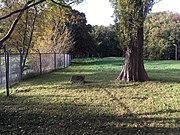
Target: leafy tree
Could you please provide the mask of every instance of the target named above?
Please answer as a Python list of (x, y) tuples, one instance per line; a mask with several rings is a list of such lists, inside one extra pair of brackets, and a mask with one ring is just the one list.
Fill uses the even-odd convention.
[[(12, 47), (10, 48), (15, 48), (25, 57), (21, 57), (21, 64), (23, 68), (25, 67), (26, 59), (29, 52), (30, 47), (32, 47), (35, 40), (34, 32), (37, 28), (35, 25), (37, 18), (41, 18), (41, 16), (40, 16), (47, 8), (54, 9), (57, 5), (66, 9), (71, 10), (70, 4), (74, 3), (78, 3), (82, 1), (80, 0), (0, 0), (1, 3), (0, 8), (1, 9), (0, 14), (0, 43), (0, 48), (7, 48)], [(65, 34), (69, 37), (69, 33), (66, 30)], [(37, 35), (39, 28), (36, 32), (36, 37), (37, 39)], [(57, 45), (56, 47), (55, 46), (56, 50), (58, 49)], [(39, 24), (37, 25), (42, 25), (43, 23)]]
[(53, 4), (56, 4), (63, 7), (70, 8), (70, 6), (69, 5), (73, 3), (78, 3), (82, 1), (83, 0), (11, 0), (13, 1), (7, 0), (0, 0), (1, 4), (0, 8), (2, 9), (5, 4), (12, 6), (14, 6), (14, 2), (17, 1), (19, 2), (17, 3), (22, 3), (23, 6), (22, 7), (17, 9), (13, 11), (11, 11), (7, 14), (1, 14), (0, 21), (4, 20), (5, 19), (15, 15), (15, 19), (13, 19), (13, 21), (10, 26), (8, 30), (8, 31), (5, 36), (1, 37), (0, 42), (0, 48), (4, 47), (4, 43), (10, 38), (15, 28), (25, 11), (30, 8), (36, 5), (42, 4), (41, 5), (43, 6), (47, 4), (51, 4), (53, 7)]
[(67, 27), (71, 30), (74, 37), (75, 44), (74, 45), (73, 49), (71, 51), (72, 54), (78, 56), (86, 56), (88, 57), (94, 54), (95, 42), (95, 41), (91, 35), (92, 29), (91, 25), (87, 25), (87, 22), (86, 17), (84, 13), (80, 13), (80, 12), (76, 10), (72, 10), (71, 14), (67, 15), (69, 16), (69, 21), (67, 23)]
[(172, 45), (175, 44), (180, 45), (180, 38), (179, 40), (180, 34), (180, 19), (179, 21), (180, 16), (178, 13), (164, 12), (159, 12), (157, 13), (152, 13), (148, 15), (146, 20), (145, 23), (145, 45), (144, 52), (145, 50), (144, 56), (149, 59), (174, 59), (175, 53), (175, 47)]
[[(37, 37), (37, 43), (36, 41), (33, 49), (39, 52), (44, 53), (50, 52), (60, 53), (66, 53), (70, 51), (74, 44), (74, 39), (72, 35), (72, 33), (66, 26), (66, 22), (68, 21), (68, 17), (67, 19), (66, 15), (68, 13), (72, 11), (59, 6), (54, 7), (56, 8), (50, 9), (49, 8), (45, 11), (41, 13), (41, 19), (39, 20), (39, 24), (42, 26), (39, 26), (38, 31), (39, 31)], [(42, 24), (44, 25), (41, 25)]]
[(123, 68), (117, 79), (117, 80), (121, 80), (129, 82), (130, 81), (148, 81), (149, 79), (147, 74), (144, 68), (143, 55), (144, 36), (143, 35), (144, 27), (143, 27), (145, 19), (147, 14), (151, 9), (156, 0), (111, 0), (115, 8), (115, 13), (117, 18), (118, 24), (117, 23), (118, 36), (120, 43), (123, 47), (126, 52), (125, 57)]
[[(24, 14), (21, 17), (18, 23), (14, 29), (15, 30), (11, 35), (11, 36), (6, 42), (6, 50), (8, 50), (10, 52), (17, 52), (17, 50), (20, 55), (21, 53), (21, 64), (23, 69), (25, 66), (26, 59), (32, 42), (34, 30), (35, 24), (37, 17), (38, 14), (37, 7), (35, 6), (31, 8), (26, 10)], [(22, 6), (22, 3), (14, 0), (9, 3), (5, 3), (1, 9), (1, 14), (7, 14), (12, 11), (16, 10)], [(2, 27), (3, 28), (2, 37), (7, 33), (9, 28), (8, 24), (11, 24), (12, 22), (15, 18), (13, 15), (5, 20), (1, 21), (3, 22)]]
[(95, 25), (97, 26), (93, 26), (92, 35), (97, 43), (96, 52), (95, 50), (96, 56), (101, 57), (118, 56), (122, 56), (122, 52), (121, 49), (118, 48), (119, 44), (118, 40), (117, 39), (115, 31), (115, 27), (112, 25), (105, 27), (107, 26), (99, 26)]

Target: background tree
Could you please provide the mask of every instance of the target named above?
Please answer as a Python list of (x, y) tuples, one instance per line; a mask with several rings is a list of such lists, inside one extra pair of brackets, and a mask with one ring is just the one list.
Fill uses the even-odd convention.
[[(87, 22), (84, 14), (72, 9), (69, 5), (69, 4), (82, 2), (81, 1), (83, 0), (19, 0), (21, 1), (13, 0), (22, 5), (15, 10), (11, 11), (7, 14), (3, 14), (0, 18), (0, 20), (5, 20), (5, 22), (7, 18), (13, 17), (13, 21), (10, 23), (8, 28), (4, 35), (0, 40), (0, 46), (3, 47), (5, 42), (5, 44), (7, 44), (7, 40), (9, 40), (12, 36), (14, 30), (17, 25), (22, 18), (22, 17), (26, 10), (31, 8), (35, 5), (39, 5), (42, 10), (37, 13), (41, 14), (49, 8), (51, 12), (55, 9), (56, 9), (55, 5), (59, 5), (59, 6), (67, 9), (68, 13), (65, 14), (61, 12), (56, 12), (58, 13), (62, 13), (62, 15), (58, 14), (59, 18), (55, 14), (53, 15), (56, 19), (51, 18), (51, 21), (54, 26), (49, 26), (49, 32), (50, 32), (51, 29), (51, 33), (43, 33), (50, 37), (51, 35), (52, 33), (51, 42), (52, 44), (51, 49), (57, 50), (60, 46), (65, 49), (64, 43), (71, 43), (75, 44), (71, 50), (71, 53), (81, 55), (86, 55), (88, 56), (93, 54), (93, 46), (95, 42), (94, 41), (90, 34), (91, 30), (91, 26), (86, 24)], [(9, 4), (9, 0), (5, 0), (1, 1)], [(50, 43), (50, 39), (49, 41), (47, 40), (51, 38), (43, 39), (44, 42), (45, 40)], [(72, 34), (75, 41), (76, 39), (76, 42), (72, 41)], [(38, 38), (39, 42), (42, 41), (42, 38)], [(48, 21), (48, 18), (46, 15), (47, 19), (43, 19)], [(42, 33), (38, 36), (42, 37)], [(66, 47), (66, 48), (71, 47), (70, 46)], [(48, 28), (47, 26), (46, 24), (46, 28)], [(44, 24), (44, 21), (43, 23), (40, 24)], [(11, 5), (14, 6), (14, 4)], [(52, 18), (52, 13), (51, 16)], [(45, 22), (48, 23), (47, 21)], [(38, 37), (37, 35), (36, 38)]]
[[(14, 53), (18, 52), (22, 57), (21, 61), (20, 61), (23, 68), (25, 67), (25, 62), (32, 42), (34, 29), (38, 13), (37, 8), (35, 5), (34, 7), (27, 9), (23, 15), (21, 17), (18, 23), (14, 29), (15, 30), (11, 35), (11, 36), (6, 42), (6, 50), (7, 50)], [(14, 0), (15, 1), (10, 1), (13, 3), (5, 3), (3, 7), (1, 9), (1, 13), (7, 14), (12, 11), (16, 10), (22, 6), (22, 3)], [(9, 28), (8, 24), (11, 24), (13, 19), (15, 19), (14, 16), (11, 16), (4, 21), (3, 26), (3, 31), (2, 36), (5, 36)]]
[(71, 14), (67, 15), (69, 16), (69, 22), (67, 22), (67, 26), (69, 30), (71, 30), (74, 37), (75, 44), (74, 45), (72, 50), (71, 51), (72, 54), (76, 56), (87, 57), (94, 55), (95, 43), (96, 45), (96, 43), (91, 34), (92, 30), (92, 26), (88, 24), (87, 23), (86, 17), (84, 13), (80, 13), (80, 12), (76, 10), (72, 10)]
[(70, 8), (69, 4), (76, 3), (78, 3), (82, 1), (83, 0), (11, 0), (13, 1), (7, 0), (0, 0), (1, 4), (0, 8), (2, 9), (5, 3), (6, 4), (12, 6), (14, 6), (14, 3), (12, 2), (17, 1), (18, 3), (22, 3), (23, 6), (22, 7), (15, 10), (11, 11), (7, 14), (1, 14), (0, 21), (5, 20), (7, 18), (12, 17), (10, 16), (15, 16), (15, 20), (14, 18), (12, 23), (11, 23), (7, 32), (5, 35), (6, 36), (1, 37), (0, 42), (0, 48), (4, 47), (4, 42), (6, 42), (11, 36), (15, 28), (25, 11), (26, 10), (36, 5), (42, 4), (41, 5), (43, 4), (41, 3), (48, 4), (55, 4), (63, 7)]
[[(18, 51), (21, 55), (21, 59), (20, 61), (23, 68), (25, 67), (26, 60), (30, 49), (32, 49), (38, 38), (40, 36), (39, 32), (41, 25), (45, 23), (37, 23), (41, 21), (36, 22), (38, 17), (38, 20), (41, 20), (43, 12), (47, 10), (48, 8), (52, 10), (57, 8), (56, 7), (58, 6), (68, 10), (72, 10), (69, 4), (73, 3), (77, 3), (81, 1), (82, 0), (11, 0), (13, 1), (7, 0), (1, 0), (0, 11), (0, 24), (1, 28), (0, 41), (0, 48), (6, 48), (6, 52), (10, 50), (14, 52)], [(56, 40), (53, 39), (53, 41), (56, 41), (56, 45), (53, 44), (53, 49), (57, 51), (58, 50), (63, 47), (64, 43), (67, 44), (71, 42), (70, 32), (66, 30), (63, 31), (66, 31), (62, 34), (58, 34), (58, 31), (55, 32)], [(58, 37), (63, 34), (63, 38), (61, 37), (62, 38)], [(60, 16), (64, 17), (64, 13)], [(61, 47), (57, 46), (61, 44)], [(50, 26), (48, 27), (51, 27), (51, 23)], [(62, 41), (63, 40), (63, 42), (59, 42)], [(54, 28), (55, 29), (58, 27)]]
[(96, 42), (97, 42), (96, 46), (97, 45), (95, 52), (95, 56), (102, 57), (118, 56), (122, 56), (122, 51), (119, 47), (119, 43), (116, 36), (115, 30), (115, 26), (112, 25), (108, 26), (99, 26), (95, 25), (97, 26), (93, 26), (92, 35)]
[(148, 81), (149, 79), (147, 74), (144, 68), (143, 55), (144, 35), (144, 22), (147, 14), (151, 9), (153, 5), (156, 1), (154, 0), (111, 0), (111, 1), (114, 5), (115, 9), (115, 13), (117, 18), (118, 23), (117, 28), (118, 32), (118, 36), (120, 43), (123, 47), (126, 52), (125, 57), (123, 68), (120, 74), (117, 79), (117, 80), (121, 80), (129, 82), (130, 81)]
[(52, 9), (48, 8), (43, 12), (41, 13), (41, 17), (39, 20), (39, 24), (38, 31), (37, 36), (36, 34), (37, 40), (33, 48), (35, 50), (42, 53), (68, 53), (73, 47), (74, 43), (74, 39), (72, 33), (66, 26), (66, 22), (68, 22), (68, 17), (65, 15), (72, 11), (69, 9), (64, 8), (64, 7), (57, 6)]
[(175, 47), (172, 45), (175, 44), (179, 45), (180, 43), (180, 38), (179, 40), (180, 34), (180, 16), (178, 13), (164, 12), (160, 12), (158, 13), (152, 13), (147, 16), (145, 23), (145, 41), (144, 54), (145, 58), (152, 59), (157, 59), (155, 60), (164, 59), (175, 59)]

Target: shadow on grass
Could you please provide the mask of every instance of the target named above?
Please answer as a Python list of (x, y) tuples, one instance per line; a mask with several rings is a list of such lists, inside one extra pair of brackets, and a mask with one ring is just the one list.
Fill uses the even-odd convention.
[[(137, 114), (138, 116), (143, 115), (154, 115), (165, 114), (170, 113), (168, 114), (173, 113), (180, 113), (180, 110), (166, 109), (168, 110), (162, 110), (154, 112), (142, 113)], [(176, 121), (179, 123), (180, 125), (180, 121)], [(168, 118), (167, 117), (167, 119), (168, 119)]]
[[(65, 69), (62, 73), (62, 70), (58, 71), (48, 74), (44, 75), (34, 78), (32, 78), (23, 82), (22, 85), (20, 83), (20, 87), (23, 86), (27, 87), (36, 86), (44, 88), (48, 86), (50, 87), (48, 88), (55, 88), (59, 89), (64, 88), (72, 90), (75, 90), (80, 89), (78, 90), (85, 89), (94, 89), (92, 88), (99, 89), (103, 89), (107, 88), (111, 89), (111, 88), (115, 89), (119, 89), (123, 87), (139, 88), (139, 83), (131, 84), (133, 83), (127, 83), (119, 82), (119, 84), (113, 85), (117, 76), (118, 72), (115, 72), (115, 73), (111, 71), (109, 73), (108, 71), (96, 72), (96, 70), (90, 71), (92, 70), (81, 70), (83, 75), (85, 75), (85, 84), (83, 85), (75, 85), (70, 83), (69, 81), (71, 76), (75, 74), (81, 74), (81, 72), (78, 73), (74, 71), (72, 73), (70, 69), (68, 69), (67, 73)], [(178, 73), (180, 73), (180, 70), (174, 70), (167, 72), (166, 72), (163, 70), (148, 70), (149, 78), (150, 76), (150, 81), (154, 81), (162, 83), (180, 83), (180, 76), (178, 76)], [(15, 87), (18, 87), (18, 85), (15, 85)], [(168, 73), (172, 73), (171, 75)]]
[(81, 70), (77, 71), (66, 69), (64, 70), (58, 70), (54, 72), (46, 74), (39, 76), (38, 76), (31, 78), (23, 80), (24, 83), (27, 83), (31, 85), (41, 85), (52, 84), (60, 82), (67, 82), (69, 81), (71, 76), (75, 74), (81, 74), (85, 75), (88, 74), (88, 75), (93, 72), (96, 72), (92, 70)]
[[(106, 64), (119, 65), (121, 64), (123, 60), (122, 59), (112, 58), (104, 58), (102, 59), (90, 59), (89, 61), (85, 59), (84, 61), (80, 59), (81, 60), (75, 60), (71, 68), (64, 69), (62, 70), (58, 70), (55, 72), (47, 74), (26, 80), (24, 82), (32, 86), (39, 85), (51, 85), (56, 84), (67, 83), (70, 79), (71, 75), (78, 74), (82, 74), (86, 76), (86, 80), (88, 85), (90, 84), (93, 88), (93, 85), (97, 86), (96, 84), (100, 82), (100, 83), (103, 82), (108, 84), (111, 81), (115, 80), (118, 75), (120, 71), (110, 71), (92, 69), (88, 69), (88, 67), (84, 68), (83, 69), (84, 64), (85, 66), (90, 65), (88, 66), (95, 65), (101, 65)], [(151, 81), (155, 81), (164, 83), (172, 83), (177, 82), (175, 83), (180, 83), (180, 75), (179, 77), (180, 70), (178, 69), (162, 69), (156, 70), (158, 69), (154, 69), (152, 70), (147, 70), (148, 73)], [(152, 61), (152, 63), (156, 62), (157, 61)]]
[(119, 99), (115, 96), (109, 91), (106, 89), (105, 90), (108, 96), (116, 102), (117, 102), (118, 106), (118, 107), (122, 108), (124, 108), (122, 109), (126, 111), (128, 115), (132, 115), (133, 114), (129, 107), (125, 104)]
[(180, 70), (178, 69), (163, 69), (159, 70), (155, 69), (153, 70), (149, 70), (147, 71), (150, 77), (151, 82), (152, 81), (156, 81), (164, 83), (180, 83), (180, 77), (179, 73), (180, 75)]
[[(125, 135), (140, 134), (144, 135), (149, 134), (170, 134), (174, 135), (180, 133), (180, 128), (177, 126), (171, 127), (166, 125), (174, 125), (179, 124), (180, 118), (165, 118), (149, 116), (147, 117), (143, 115), (153, 115), (161, 113), (162, 114), (167, 112), (169, 110), (164, 110), (156, 112), (151, 113), (127, 115), (118, 116), (114, 114), (104, 113), (100, 108), (77, 104), (69, 103), (64, 104), (60, 103), (44, 103), (39, 100), (41, 96), (34, 96), (16, 97), (16, 96), (4, 99), (6, 98), (0, 96), (0, 101), (4, 103), (4, 105), (1, 104), (0, 109), (0, 135), (20, 134), (47, 135), (54, 134), (73, 135), (71, 134), (84, 135), (84, 134), (91, 135), (121, 135)], [(180, 112), (180, 110), (170, 110), (169, 113), (174, 112)], [(37, 98), (37, 101), (33, 100)]]
[(170, 66), (179, 64), (179, 61), (173, 60), (145, 60), (145, 64), (147, 64), (153, 66), (163, 66), (161, 65), (165, 66), (163, 65), (167, 66), (172, 65)]
[(78, 59), (72, 63), (75, 65), (105, 65), (109, 64), (121, 66), (123, 62), (123, 61), (122, 57), (121, 59), (113, 58), (114, 57), (110, 58), (94, 58), (93, 60), (93, 58), (89, 61), (84, 61), (80, 59), (78, 62)]
[[(85, 75), (85, 79), (86, 83), (85, 84), (86, 86), (91, 85), (92, 87), (96, 87), (98, 84), (98, 83), (102, 83), (104, 82), (108, 83), (113, 80), (115, 80), (116, 74), (115, 74), (111, 72), (106, 72), (100, 71), (98, 72), (94, 70), (79, 70), (78, 72), (76, 71), (71, 71), (68, 69), (63, 71), (61, 70), (51, 73), (35, 77), (36, 78), (31, 78), (23, 81), (22, 83), (15, 85), (15, 87), (17, 87), (22, 84), (22, 85), (27, 86), (32, 86), (49, 85), (51, 88), (51, 85), (64, 85), (64, 87), (66, 87), (65, 85), (71, 86), (70, 82), (69, 81), (72, 75), (78, 74), (82, 74)], [(84, 87), (83, 85), (80, 86)], [(108, 75), (108, 76), (105, 75), (109, 74)], [(100, 85), (102, 84), (99, 84)]]

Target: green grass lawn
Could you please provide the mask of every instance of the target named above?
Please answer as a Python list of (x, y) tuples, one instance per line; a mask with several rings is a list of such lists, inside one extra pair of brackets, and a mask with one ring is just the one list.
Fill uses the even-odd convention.
[[(151, 81), (142, 83), (138, 82), (127, 83), (116, 81), (115, 80), (119, 73), (123, 62), (122, 58), (109, 58), (97, 59), (76, 59), (73, 61), (73, 65), (68, 68), (37, 77), (32, 79), (26, 80), (12, 87), (10, 97), (6, 97), (4, 92), (0, 92), (0, 135), (130, 135), (134, 134), (141, 135), (155, 134), (164, 135), (180, 135), (180, 65), (179, 61), (145, 61), (145, 66)], [(69, 81), (71, 74), (82, 74), (86, 76), (86, 82), (84, 85), (78, 84), (71, 84)], [(28, 90), (26, 91), (15, 91), (20, 88)]]

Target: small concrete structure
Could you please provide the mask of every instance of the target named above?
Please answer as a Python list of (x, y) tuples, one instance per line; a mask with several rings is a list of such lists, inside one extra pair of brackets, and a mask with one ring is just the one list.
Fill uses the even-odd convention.
[(17, 87), (16, 92), (29, 92), (31, 90), (28, 88), (18, 88)]
[(72, 75), (70, 79), (70, 82), (73, 83), (77, 83), (84, 84), (85, 82), (85, 76), (83, 75)]

